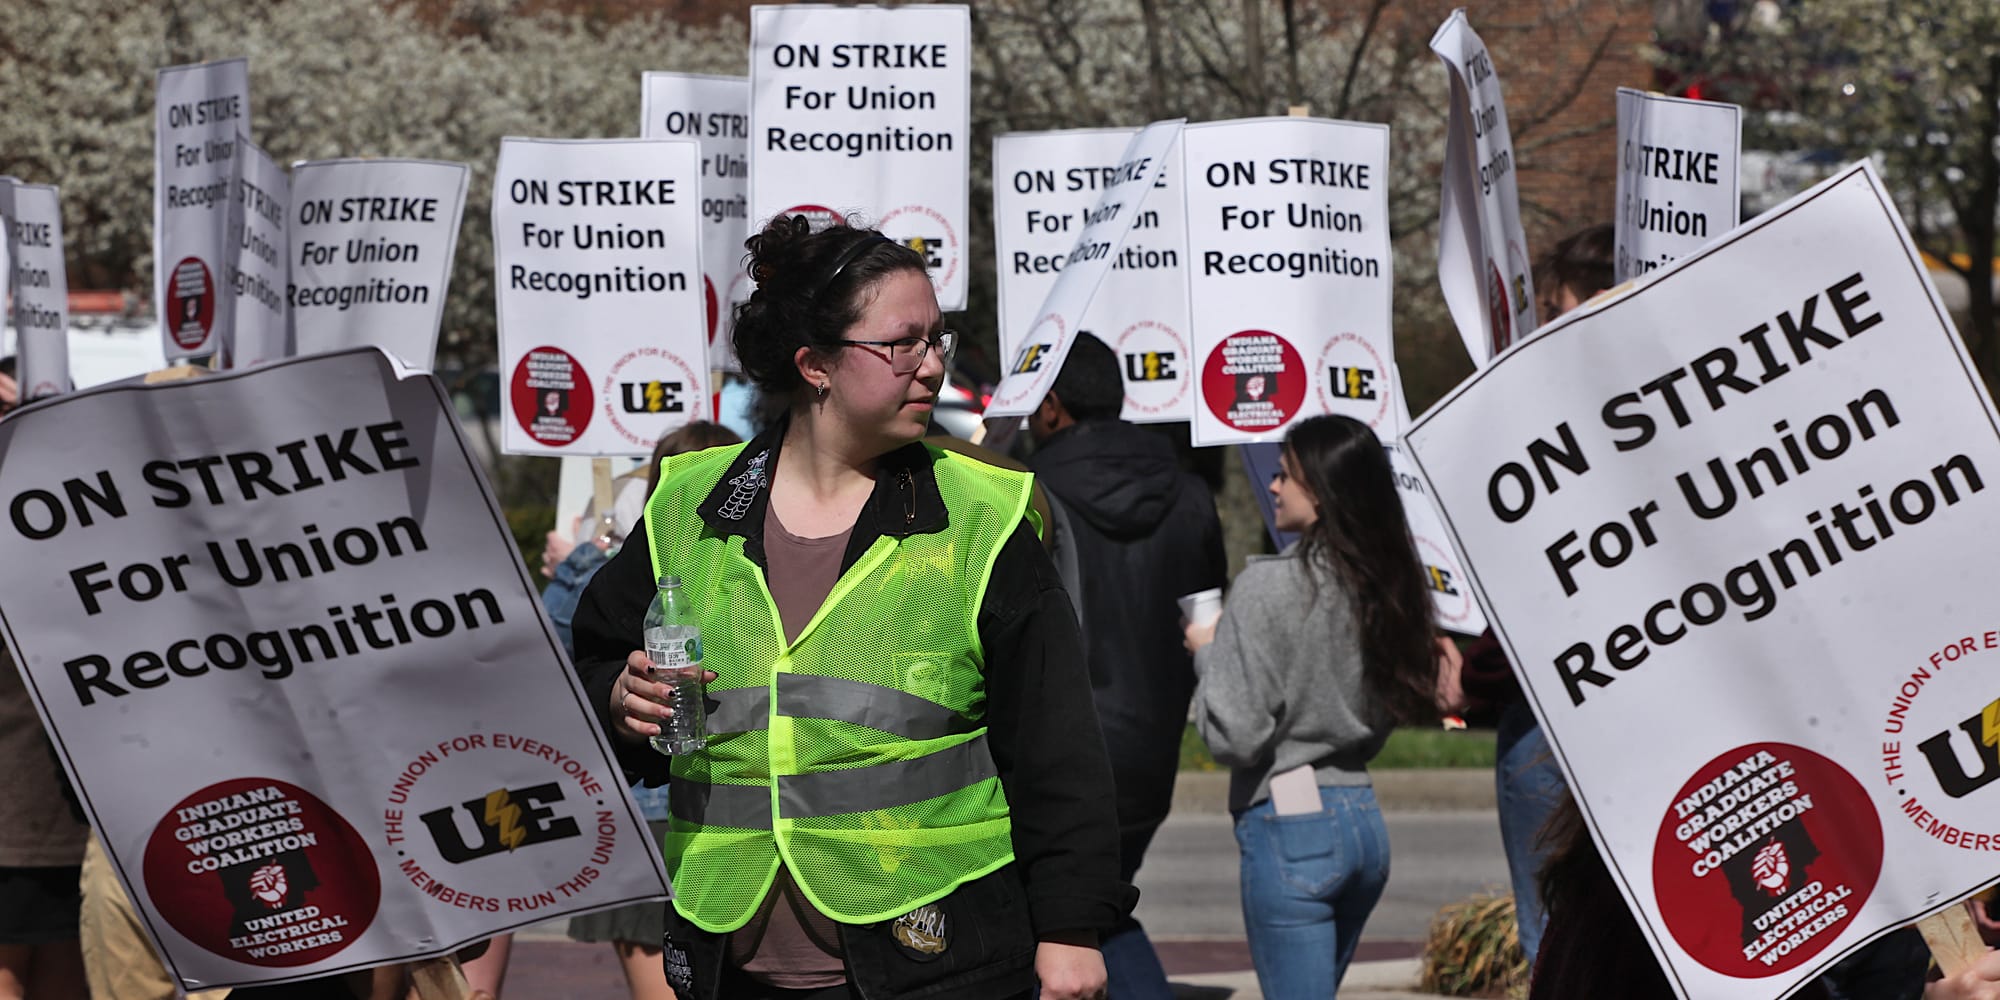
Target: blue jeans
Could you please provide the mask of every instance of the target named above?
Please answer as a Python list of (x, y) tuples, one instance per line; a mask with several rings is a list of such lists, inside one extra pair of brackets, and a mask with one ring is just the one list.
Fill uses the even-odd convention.
[(552, 579), (543, 589), (541, 599), (564, 650), (574, 658), (574, 647), (571, 627), (575, 610), (585, 589), (594, 575), (608, 560), (607, 555), (593, 544), (578, 544), (563, 562), (556, 567)]
[[(1172, 1000), (1173, 993), (1162, 964), (1153, 945), (1139, 921), (1128, 914), (1100, 940), (1100, 951), (1106, 966), (1109, 1000)], [(1120, 829), (1121, 880), (1131, 883), (1158, 828), (1156, 823)]]
[(663, 822), (669, 820), (669, 790), (667, 786), (648, 787), (643, 785), (634, 785), (631, 790), (635, 801), (639, 808), (644, 819), (650, 822)]
[(1538, 841), (1541, 830), (1567, 793), (1565, 781), (1530, 707), (1522, 700), (1505, 708), (1497, 726), (1496, 794), (1502, 842), (1514, 895), (1520, 942), (1531, 969), (1535, 961), (1546, 920), (1539, 889), (1539, 874), (1549, 852)]
[(1269, 799), (1237, 815), (1234, 829), (1241, 854), (1241, 891), (1248, 942), (1263, 996), (1303, 1000), (1332, 997), (1355, 952), (1366, 920), (1381, 896), (1389, 875), (1389, 839), (1372, 788), (1365, 786), (1320, 787), (1322, 811), (1278, 816)]

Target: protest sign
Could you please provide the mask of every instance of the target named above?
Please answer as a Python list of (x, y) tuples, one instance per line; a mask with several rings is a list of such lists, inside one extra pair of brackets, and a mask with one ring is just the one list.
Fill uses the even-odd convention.
[(152, 385), (124, 382), (34, 405), (0, 423), (0, 494), (13, 530), (0, 534), (0, 562), (21, 569), (0, 580), (0, 627), (93, 825), (172, 975), (187, 990), (285, 981), (434, 955), (551, 917), (662, 896), (665, 873), (604, 736), (565, 659), (441, 383), (370, 349), (277, 361), (251, 370)]
[(8, 178), (0, 183), (0, 215), (6, 226), (5, 250), (0, 250), (0, 272), (9, 276), (12, 298), (11, 320), (18, 360), (17, 382), (23, 402), (66, 392), (71, 386), (68, 331), (68, 288), (58, 188), (50, 185), (23, 184)]
[(1465, 560), (1416, 468), (1402, 437), (1413, 423), (1409, 411), (1407, 394), (1399, 366), (1392, 366), (1392, 374), (1397, 390), (1394, 434), (1381, 433), (1417, 552), (1421, 560), (1440, 627), (1462, 635), (1479, 636), (1488, 628), (1486, 618), (1473, 596), (1467, 576)]
[(1038, 406), (1057, 376), (1098, 288), (1119, 258), (1133, 227), (1145, 214), (1145, 201), (1165, 169), (1165, 160), (1182, 130), (1183, 122), (1177, 119), (1153, 123), (1133, 135), (1108, 172), (1098, 173), (1099, 194), (1093, 206), (1083, 211), (1068, 252), (1051, 265), (1060, 272), (1012, 355), (1002, 380), (994, 391), (984, 412), (987, 417), (1025, 417)]
[(1461, 558), (1423, 481), (1402, 443), (1385, 439), (1384, 444), (1415, 548), (1424, 571), (1424, 578), (1440, 628), (1465, 636), (1478, 636), (1486, 630), (1487, 622), (1476, 601)]
[(1252, 442), (1236, 446), (1246, 477), (1252, 486), (1252, 494), (1258, 503), (1263, 522), (1274, 549), (1281, 551), (1299, 539), (1298, 533), (1280, 530), (1277, 526), (1275, 499), (1268, 488), (1282, 469), (1282, 442)]
[(212, 355), (226, 342), (235, 311), (220, 294), (234, 257), (228, 233), (228, 203), (237, 136), (252, 134), (247, 60), (239, 58), (208, 63), (161, 68), (157, 74), (155, 129), (156, 159), (154, 210), (154, 304), (160, 318), (164, 350), (169, 360)]
[(1992, 741), (2000, 591), (1988, 569), (2000, 551), (1989, 527), (2000, 514), (2000, 421), (1879, 179), (1864, 162), (1599, 304), (1578, 310), (1469, 380), (1419, 421), (1406, 438), (1475, 574), (1474, 586), (1526, 688), (1610, 868), (1681, 997), (1771, 999), (1810, 979), (1856, 947), (2000, 878), (2000, 759)]
[(748, 299), (754, 287), (742, 263), (750, 230), (748, 205), (749, 85), (747, 78), (647, 71), (642, 78), (642, 138), (693, 138), (701, 148), (700, 209), (702, 232), (703, 289), (711, 366), (724, 371), (741, 370), (732, 350), (733, 306)]
[(794, 4), (751, 7), (751, 118), (749, 218), (757, 226), (776, 215), (805, 214), (817, 224), (854, 216), (924, 255), (942, 310), (964, 310), (968, 284), (970, 113), (970, 15), (967, 7), (953, 4), (911, 4), (892, 8)]
[[(1001, 357), (1013, 358), (1056, 278), (1101, 190), (1137, 129), (1088, 129), (1067, 131), (1013, 133), (995, 137), (993, 149), (995, 222)], [(1081, 329), (1105, 341), (1120, 357), (1126, 391), (1122, 417), (1135, 422), (1185, 421), (1191, 418), (1193, 398), (1182, 252), (1185, 242), (1178, 148), (1165, 152), (1163, 171), (1131, 225), (1134, 235), (1123, 245), (1081, 320)]]
[[(14, 278), (11, 247), (13, 240), (11, 206), (12, 184), (16, 183), (12, 177), (0, 177), (0, 299), (11, 295)], [(13, 355), (18, 349), (16, 330), (10, 322), (0, 329), (0, 357)]]
[(452, 269), (470, 170), (465, 164), (445, 161), (341, 159), (295, 163), (291, 183), (292, 282), (291, 299), (296, 351), (303, 354), (357, 346), (380, 346), (408, 363), (427, 368), (432, 364)]
[(1471, 27), (1462, 8), (1454, 11), (1431, 39), (1430, 47), (1445, 65), (1450, 88), (1446, 151), (1442, 175), (1438, 253), (1439, 280), (1447, 306), (1475, 365), (1481, 366), (1538, 325), (1531, 263), (1520, 221), (1513, 147), (1500, 81), (1485, 45)]
[(1192, 438), (1199, 445), (1279, 440), (1294, 420), (1317, 413), (1342, 413), (1392, 437), (1397, 386), (1392, 376), (1391, 257), (1387, 196), (1388, 126), (1299, 117), (1193, 124), (1183, 132), (1189, 306), (1198, 379)]
[(1619, 152), (1615, 225), (1615, 280), (1621, 283), (1672, 261), (1736, 227), (1739, 214), (1741, 109), (1733, 104), (1676, 98), (1619, 87), (1617, 98)]
[(557, 140), (508, 137), (502, 140), (492, 201), (500, 359), (506, 386), (502, 394), (503, 450), (514, 454), (649, 455), (659, 437), (679, 425), (709, 417), (711, 379), (701, 289), (699, 202), (700, 148), (690, 140)]
[(236, 249), (229, 262), (226, 300), (236, 313), (224, 354), (230, 368), (247, 368), (291, 355), (288, 292), (290, 179), (266, 152), (239, 133), (233, 165), (230, 213), (231, 245)]

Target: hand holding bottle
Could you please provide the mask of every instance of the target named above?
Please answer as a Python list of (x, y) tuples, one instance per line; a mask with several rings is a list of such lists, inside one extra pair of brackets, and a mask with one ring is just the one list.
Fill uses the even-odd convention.
[[(629, 654), (624, 670), (613, 684), (608, 708), (616, 734), (630, 742), (638, 743), (663, 733), (663, 724), (673, 715), (670, 706), (675, 685), (653, 679), (654, 669), (652, 662), (643, 650), (634, 650)], [(713, 670), (703, 670), (702, 685), (714, 680), (717, 676)]]

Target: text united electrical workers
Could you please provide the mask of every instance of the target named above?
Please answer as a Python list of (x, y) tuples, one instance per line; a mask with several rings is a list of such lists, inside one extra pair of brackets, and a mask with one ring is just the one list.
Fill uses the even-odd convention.
[[(1787, 483), (1863, 447), (1907, 456), (1909, 478), (1883, 487), (1862, 484), (1850, 498), (1805, 515), (1791, 536), (1722, 573), (1719, 580), (1700, 580), (1650, 603), (1635, 620), (1612, 629), (1600, 642), (1578, 641), (1559, 652), (1553, 662), (1574, 706), (1645, 661), (1655, 647), (1665, 647), (1737, 610), (1746, 622), (1759, 620), (1775, 610), (1781, 594), (1985, 489), (1982, 475), (1969, 455), (1922, 455), (1923, 440), (1896, 440), (1902, 421), (1895, 398), (1874, 387), (1827, 411), (1774, 422), (1767, 435), (1747, 441), (1743, 458), (1716, 457), (1677, 473), (1669, 499), (1701, 521), (1712, 521), (1783, 489)], [(1718, 347), (1602, 403), (1600, 417), (1618, 453), (1637, 450), (1792, 372), (1814, 369), (1824, 357), (1881, 324), (1862, 273), (1855, 271), (1741, 334), (1736, 344)], [(1660, 544), (1661, 500), (1648, 500), (1596, 528), (1568, 531), (1545, 546), (1546, 564), (1568, 596), (1641, 550)], [(1489, 475), (1488, 507), (1505, 524), (1527, 516), (1540, 490), (1553, 493), (1591, 469), (1591, 459), (1568, 421), (1527, 445), (1525, 460), (1507, 460)]]
[[(786, 70), (852, 69), (869, 74), (860, 81), (830, 87), (789, 84), (782, 86), (782, 110), (796, 116), (799, 124), (825, 120), (829, 112), (939, 112), (938, 92), (916, 84), (927, 74), (951, 70), (947, 57), (948, 46), (941, 43), (850, 43), (828, 44), (776, 44), (769, 53), (772, 66)], [(792, 123), (764, 126), (764, 149), (773, 152), (830, 152), (856, 159), (865, 153), (896, 152), (954, 152), (956, 139), (950, 131), (927, 130), (914, 122), (886, 121), (870, 131), (828, 132), (791, 127)], [(906, 71), (912, 75), (907, 82), (884, 81), (883, 72)]]
[[(627, 257), (607, 267), (569, 271), (535, 269), (518, 263), (507, 268), (510, 289), (556, 293), (586, 300), (597, 294), (682, 292), (689, 288), (686, 271), (652, 269)], [(545, 205), (568, 208), (598, 208), (671, 206), (677, 203), (677, 181), (670, 178), (638, 180), (549, 180), (522, 178), (509, 183), (509, 197), (514, 204)], [(665, 230), (651, 226), (629, 226), (620, 221), (605, 225), (573, 221), (566, 225), (546, 225), (523, 220), (518, 234), (495, 233), (496, 239), (518, 238), (522, 247), (539, 252), (565, 254), (570, 252), (627, 254), (633, 251), (667, 251), (671, 245)]]
[[(356, 478), (415, 469), (422, 464), (399, 421), (344, 428), (263, 449), (148, 461), (135, 470), (102, 470), (66, 480), (56, 487), (24, 490), (7, 500), (12, 528), (31, 540), (47, 541), (129, 515), (130, 506), (143, 502), (164, 510), (224, 506), (301, 493)], [(362, 655), (504, 622), (500, 600), (484, 587), (404, 603), (392, 592), (349, 606), (328, 607), (323, 616), (268, 629), (190, 637), (120, 656), (92, 653), (69, 659), (62, 665), (76, 699), (86, 707), (186, 678), (253, 666), (271, 681), (290, 677), (298, 665)], [(431, 547), (417, 518), (400, 516), (350, 526), (292, 522), (283, 532), (208, 540), (193, 551), (114, 566), (102, 560), (70, 569), (63, 576), (88, 619), (134, 604), (185, 594), (195, 601), (215, 601), (216, 583), (240, 589), (301, 580), (427, 551)], [(103, 620), (107, 640), (119, 634), (109, 618)]]

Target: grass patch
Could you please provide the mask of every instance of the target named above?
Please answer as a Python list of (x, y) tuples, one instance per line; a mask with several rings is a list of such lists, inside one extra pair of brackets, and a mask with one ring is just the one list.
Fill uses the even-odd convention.
[[(1426, 727), (1411, 727), (1394, 730), (1381, 754), (1369, 764), (1371, 768), (1491, 768), (1495, 762), (1495, 733), (1490, 730), (1451, 731)], [(1214, 759), (1191, 723), (1184, 731), (1180, 752), (1181, 770), (1212, 771), (1224, 769)]]

